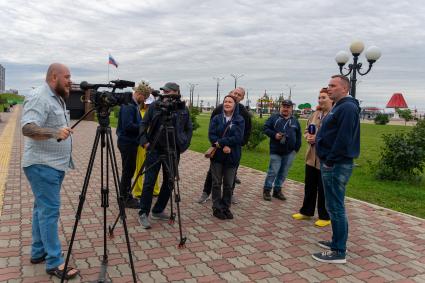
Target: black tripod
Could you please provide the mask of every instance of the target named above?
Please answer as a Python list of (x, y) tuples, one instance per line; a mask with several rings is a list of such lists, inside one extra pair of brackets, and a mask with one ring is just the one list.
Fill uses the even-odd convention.
[[(108, 262), (107, 247), (107, 212), (106, 210), (109, 205), (109, 161), (111, 164), (112, 170), (118, 205), (119, 207), (119, 213), (118, 217), (121, 218), (123, 224), (127, 246), (132, 273), (133, 281), (136, 282), (136, 277), (130, 244), (126, 221), (126, 216), (124, 206), (124, 198), (120, 193), (118, 188), (119, 180), (118, 170), (111, 130), (109, 123), (109, 109), (105, 110), (100, 110), (97, 115), (99, 122), (99, 126), (97, 127), (96, 134), (91, 153), (89, 162), (86, 173), (82, 190), (79, 199), (80, 199), (75, 218), (71, 240), (69, 246), (65, 263), (64, 272), (60, 282), (64, 282), (65, 277), (73, 245), (78, 224), (86, 197), (88, 187), (95, 159), (97, 149), (100, 141), (101, 145), (101, 207), (103, 207), (103, 229), (104, 247), (101, 268), (99, 278), (96, 282), (111, 282), (106, 277), (107, 266)], [(104, 168), (104, 155), (106, 158), (106, 168)], [(106, 181), (105, 183), (104, 176), (106, 171)], [(80, 122), (79, 120), (73, 127)], [(106, 146), (106, 152), (103, 151)]]
[[(161, 138), (165, 138), (165, 145), (159, 150), (160, 154), (158, 160), (153, 163), (149, 167), (145, 168), (146, 158), (141, 167), (131, 187), (130, 191), (132, 191), (137, 183), (138, 179), (148, 171), (159, 163), (163, 166), (164, 171), (167, 173), (168, 179), (162, 182), (167, 182), (167, 186), (171, 186), (170, 191), (170, 215), (169, 224), (173, 224), (175, 222), (176, 214), (173, 207), (173, 193), (176, 204), (179, 229), (180, 241), (178, 245), (179, 248), (184, 248), (187, 238), (183, 236), (181, 219), (180, 208), (180, 200), (181, 202), (179, 183), (178, 156), (176, 146), (175, 130), (171, 118), (171, 114), (166, 111), (163, 111), (158, 118), (161, 122), (158, 130), (149, 148), (149, 154), (154, 150), (159, 147), (158, 143)], [(119, 220), (119, 215), (111, 228), (109, 225), (109, 233), (110, 237), (113, 237), (113, 232)]]

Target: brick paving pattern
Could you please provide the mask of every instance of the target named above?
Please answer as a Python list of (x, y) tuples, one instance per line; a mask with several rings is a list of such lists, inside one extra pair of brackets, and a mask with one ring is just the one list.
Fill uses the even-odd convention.
[[(350, 225), (347, 265), (335, 265), (320, 263), (311, 258), (311, 253), (321, 251), (315, 242), (330, 238), (330, 228), (316, 228), (313, 221), (295, 221), (290, 216), (300, 208), (303, 195), (303, 184), (289, 180), (285, 185), (284, 191), (289, 200), (283, 202), (275, 199), (271, 202), (263, 202), (261, 190), (265, 176), (263, 172), (244, 167), (239, 168), (239, 174), (242, 184), (237, 186), (236, 194), (241, 202), (231, 208), (235, 216), (234, 220), (222, 221), (212, 217), (210, 201), (202, 205), (194, 202), (200, 194), (209, 163), (200, 153), (188, 152), (182, 155), (180, 166), (182, 201), (181, 207), (184, 232), (188, 239), (186, 249), (178, 249), (178, 226), (158, 221), (152, 221), (152, 229), (146, 231), (137, 223), (137, 210), (127, 210), (127, 220), (138, 282), (347, 282), (425, 282), (425, 220), (409, 216), (354, 200), (346, 200)], [(20, 164), (23, 142), (18, 118), (14, 135), (1, 215), (0, 238), (0, 282), (60, 282), (45, 273), (44, 264), (34, 265), (30, 264), (32, 194)], [(71, 282), (85, 282), (98, 279), (101, 254), (103, 254), (103, 211), (100, 205), (100, 162), (97, 158), (72, 253), (71, 264), (81, 269), (81, 276)], [(70, 240), (80, 193), (97, 124), (92, 122), (83, 122), (76, 129), (74, 136), (74, 157), (77, 167), (66, 175), (62, 189), (62, 202), (60, 232), (63, 247), (65, 251)], [(114, 238), (108, 242), (109, 265), (108, 274), (114, 282), (132, 282), (125, 240), (122, 226), (118, 223)], [(114, 220), (118, 212), (114, 189), (110, 196), (110, 207), (108, 211), (108, 225)], [(0, 123), (0, 134), (6, 128), (5, 123)], [(2, 114), (3, 121), (8, 119)]]

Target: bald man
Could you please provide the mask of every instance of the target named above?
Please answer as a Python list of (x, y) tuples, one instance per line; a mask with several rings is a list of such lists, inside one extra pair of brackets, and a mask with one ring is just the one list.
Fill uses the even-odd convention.
[[(64, 99), (69, 96), (71, 84), (71, 77), (70, 70), (64, 64), (55, 63), (50, 65), (47, 71), (45, 83), (26, 98), (24, 102), (21, 122), (22, 132), (25, 137), (25, 145), (22, 163), (22, 167), (29, 182), (34, 196), (34, 203), (32, 219), (32, 230), (31, 263), (35, 264), (46, 262), (46, 272), (60, 278), (64, 270), (64, 261), (58, 233), (58, 223), (60, 211), (60, 195), (61, 185), (66, 171), (74, 166), (71, 155), (72, 149), (72, 133)], [(78, 274), (78, 270), (69, 267), (65, 275), (65, 279), (72, 279)], [(61, 142), (56, 141), (61, 138)]]

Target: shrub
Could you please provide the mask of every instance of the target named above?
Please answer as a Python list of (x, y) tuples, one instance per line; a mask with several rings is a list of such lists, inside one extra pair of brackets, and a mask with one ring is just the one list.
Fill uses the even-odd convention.
[(198, 108), (196, 107), (191, 107), (190, 110), (190, 115), (192, 122), (193, 131), (195, 131), (200, 126), (198, 122), (197, 123), (197, 118), (196, 116), (200, 114), (200, 112)]
[(261, 142), (267, 138), (267, 137), (263, 132), (263, 121), (260, 122), (260, 121), (256, 119), (252, 119), (252, 123), (251, 134), (247, 144), (247, 148), (252, 149), (256, 148)]
[(380, 125), (386, 125), (389, 121), (389, 119), (388, 114), (380, 113), (378, 113), (376, 117), (374, 119), (375, 124)]
[(371, 167), (374, 169), (375, 175), (378, 179), (395, 180), (419, 180), (425, 166), (425, 121), (421, 121), (407, 133), (398, 133), (383, 136), (384, 142), (384, 146), (381, 152), (381, 157), (379, 161)]

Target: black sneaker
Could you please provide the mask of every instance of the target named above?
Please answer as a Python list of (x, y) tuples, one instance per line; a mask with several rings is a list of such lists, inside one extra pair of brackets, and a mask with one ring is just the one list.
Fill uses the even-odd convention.
[(321, 262), (330, 263), (337, 263), (341, 264), (346, 263), (346, 256), (345, 254), (334, 251), (327, 251), (320, 253), (316, 253), (312, 255), (313, 259), (314, 259)]
[(235, 183), (237, 184), (241, 184), (241, 180), (236, 176), (235, 179)]
[(267, 201), (271, 201), (272, 200), (271, 198), (270, 191), (268, 190), (264, 190), (263, 193), (263, 199)]
[(223, 212), (227, 220), (228, 219), (232, 219), (234, 218), (232, 212), (228, 209), (226, 210), (223, 211)]
[(214, 209), (213, 212), (213, 216), (222, 220), (225, 220), (226, 218), (226, 216), (223, 211), (218, 209)]
[(273, 197), (283, 201), (287, 199), (286, 198), (281, 191), (277, 192), (273, 192), (273, 196), (272, 194)]
[(140, 208), (140, 204), (138, 200), (134, 198), (130, 198), (129, 200), (128, 198), (125, 204), (126, 209), (127, 208), (134, 209), (138, 209)]

